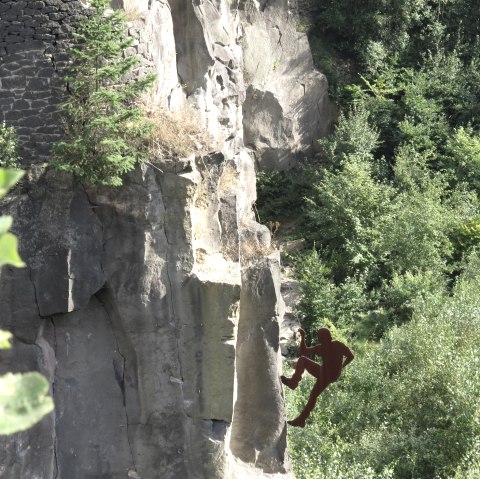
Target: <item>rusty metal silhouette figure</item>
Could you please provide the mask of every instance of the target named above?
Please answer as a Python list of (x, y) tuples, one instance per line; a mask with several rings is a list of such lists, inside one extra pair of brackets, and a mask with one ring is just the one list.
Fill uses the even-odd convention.
[[(286, 422), (291, 425), (304, 428), (306, 420), (315, 406), (318, 396), (325, 390), (327, 386), (336, 381), (340, 376), (342, 369), (353, 360), (354, 356), (348, 347), (344, 344), (338, 341), (332, 341), (331, 332), (326, 328), (320, 328), (317, 333), (318, 344), (308, 348), (305, 343), (305, 332), (302, 328), (298, 331), (301, 337), (300, 350), (301, 356), (297, 362), (294, 374), (291, 378), (281, 376), (282, 383), (292, 389), (296, 389), (300, 381), (305, 370), (317, 379), (305, 408), (297, 418)], [(309, 358), (316, 355), (320, 356), (323, 361), (321, 365)]]

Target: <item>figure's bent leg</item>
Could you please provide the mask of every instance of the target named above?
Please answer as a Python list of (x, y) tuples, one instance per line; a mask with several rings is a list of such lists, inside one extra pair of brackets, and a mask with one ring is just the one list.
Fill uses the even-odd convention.
[(280, 378), (282, 383), (287, 386), (291, 389), (294, 390), (298, 385), (298, 383), (295, 384), (293, 380), (293, 378), (287, 378), (286, 376), (282, 375)]
[(309, 416), (314, 408), (318, 397), (323, 391), (327, 386), (328, 384), (322, 381), (317, 381), (312, 390), (308, 401), (305, 407), (299, 416), (295, 419), (287, 422), (289, 424), (293, 426), (300, 427), (305, 427), (306, 420)]
[(284, 376), (281, 376), (281, 380), (283, 384), (284, 384), (293, 390), (297, 387), (300, 381), (304, 371), (306, 370), (318, 380), (321, 378), (322, 372), (322, 366), (308, 358), (302, 355), (297, 362), (294, 374), (290, 379)]

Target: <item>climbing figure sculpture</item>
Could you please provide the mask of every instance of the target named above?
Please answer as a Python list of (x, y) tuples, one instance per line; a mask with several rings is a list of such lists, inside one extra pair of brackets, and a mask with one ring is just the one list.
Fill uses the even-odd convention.
[[(348, 347), (344, 344), (338, 341), (332, 341), (331, 332), (326, 328), (320, 328), (317, 333), (318, 344), (308, 348), (305, 343), (305, 331), (302, 329), (298, 329), (301, 337), (300, 350), (301, 356), (297, 362), (294, 374), (291, 378), (281, 376), (281, 382), (293, 390), (297, 387), (305, 370), (317, 379), (305, 408), (297, 418), (291, 421), (287, 421), (290, 425), (304, 428), (306, 420), (309, 416), (315, 405), (318, 397), (325, 389), (329, 385), (337, 380), (340, 376), (342, 369), (353, 360), (354, 356)], [(317, 355), (323, 360), (321, 365), (309, 358)]]

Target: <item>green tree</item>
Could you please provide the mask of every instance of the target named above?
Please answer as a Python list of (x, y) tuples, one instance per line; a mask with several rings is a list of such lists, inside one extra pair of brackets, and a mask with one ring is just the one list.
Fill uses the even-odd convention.
[(461, 127), (457, 129), (449, 140), (447, 146), (447, 152), (444, 158), (443, 165), (453, 172), (458, 181), (465, 181), (480, 194), (480, 136), (474, 132), (472, 127), (470, 126), (465, 128)]
[(311, 235), (323, 249), (336, 281), (343, 281), (346, 277), (369, 269), (382, 259), (378, 255), (381, 238), (380, 220), (386, 216), (391, 207), (392, 188), (379, 182), (373, 176), (370, 162), (351, 157), (337, 173), (326, 172), (323, 179), (316, 185), (314, 195), (307, 200), (307, 214), (310, 221)]
[(133, 169), (138, 162), (145, 158), (145, 138), (151, 127), (142, 110), (134, 104), (140, 93), (153, 84), (155, 75), (146, 75), (139, 79), (134, 80), (127, 78), (139, 60), (133, 56), (125, 56), (125, 49), (133, 45), (133, 39), (127, 36), (124, 18), (120, 12), (109, 10), (109, 0), (92, 0), (91, 5), (92, 9), (86, 17), (79, 22), (75, 36), (77, 45), (69, 50), (73, 60), (66, 79), (69, 95), (61, 107), (64, 132), (64, 139), (55, 145), (53, 150), (54, 166), (58, 169), (72, 173), (84, 183), (117, 186), (122, 184), (122, 175)]
[[(448, 180), (450, 176), (430, 168), (432, 152), (418, 152), (413, 144), (406, 144), (397, 149), (392, 166), (374, 158), (376, 138), (368, 124), (368, 116), (356, 110), (346, 117), (341, 116), (337, 130), (331, 138), (322, 141), (324, 163), (330, 167), (318, 176), (306, 201), (305, 209), (308, 220), (309, 235), (319, 250), (297, 261), (296, 271), (302, 293), (298, 313), (306, 329), (316, 328), (325, 316), (339, 326), (346, 327), (362, 337), (379, 338), (392, 326), (409, 320), (413, 312), (412, 304), (417, 298), (445, 288), (453, 271), (458, 271), (458, 261), (478, 243), (477, 220), (480, 212), (476, 195), (460, 186), (452, 188)], [(361, 131), (366, 132), (362, 141), (357, 141)]]
[(341, 113), (335, 130), (335, 134), (327, 138), (318, 141), (321, 149), (320, 157), (324, 166), (329, 169), (338, 169), (350, 158), (354, 157), (362, 161), (370, 160), (374, 160), (374, 154), (379, 145), (379, 134), (377, 130), (371, 126), (369, 119), (370, 113), (362, 104), (350, 111), (348, 115)]
[(387, 64), (415, 65), (427, 51), (435, 53), (442, 49), (452, 50), (458, 47), (466, 58), (473, 58), (479, 32), (477, 17), (478, 4), (459, 0), (326, 0), (319, 3), (317, 20), (312, 29), (315, 35), (328, 38), (340, 50), (356, 58), (365, 71), (376, 73)]

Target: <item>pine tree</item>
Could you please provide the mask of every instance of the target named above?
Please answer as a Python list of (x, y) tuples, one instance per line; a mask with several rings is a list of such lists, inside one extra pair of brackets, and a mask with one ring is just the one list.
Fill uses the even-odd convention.
[(134, 168), (145, 157), (144, 138), (151, 128), (142, 111), (135, 103), (138, 95), (152, 85), (155, 75), (146, 75), (136, 80), (128, 80), (127, 76), (139, 61), (136, 57), (124, 55), (124, 50), (132, 45), (133, 39), (127, 36), (125, 21), (120, 11), (109, 10), (109, 0), (92, 0), (90, 13), (79, 22), (75, 35), (76, 45), (69, 50), (73, 61), (68, 70), (66, 79), (69, 95), (61, 107), (64, 138), (53, 147), (53, 166), (60, 170), (73, 173), (82, 183), (118, 186), (122, 184), (122, 175)]

